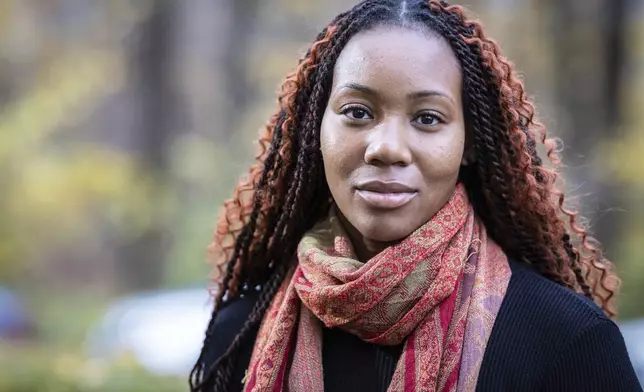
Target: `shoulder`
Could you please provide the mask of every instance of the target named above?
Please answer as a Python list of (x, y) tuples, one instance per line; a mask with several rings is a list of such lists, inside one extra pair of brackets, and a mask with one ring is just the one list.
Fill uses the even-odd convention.
[[(510, 261), (512, 276), (495, 325), (504, 332), (504, 336), (529, 339), (543, 346), (545, 341), (554, 350), (573, 340), (585, 331), (593, 329), (600, 325), (611, 326), (618, 331), (617, 325), (605, 315), (602, 309), (590, 299), (550, 280), (540, 274), (530, 265), (514, 261)], [(506, 329), (515, 329), (519, 325), (521, 329), (508, 336)]]
[[(480, 385), (503, 390), (510, 386), (518, 390), (534, 390), (535, 386), (539, 386), (537, 390), (576, 390), (585, 385), (592, 391), (605, 389), (594, 389), (599, 385), (613, 390), (640, 391), (619, 329), (615, 323), (605, 315), (601, 309), (589, 299), (545, 278), (528, 265), (511, 261), (512, 277), (489, 340), (481, 370)], [(615, 374), (622, 376), (616, 379)]]
[(590, 299), (550, 280), (540, 274), (530, 265), (514, 261), (510, 261), (512, 276), (503, 305), (507, 310), (520, 316), (537, 321), (539, 326), (556, 328), (559, 332), (564, 334), (568, 333), (572, 334), (598, 322), (612, 322), (604, 313), (602, 309)]
[(599, 323), (613, 323), (596, 304), (587, 298), (542, 276), (529, 265), (510, 260), (512, 276), (505, 296), (493, 327), (488, 346), (491, 353), (502, 355), (510, 353), (529, 353), (534, 361), (543, 361), (551, 359), (560, 347), (566, 344), (583, 331)]
[[(256, 294), (252, 293), (235, 298), (225, 303), (219, 311), (212, 327), (211, 338), (206, 344), (204, 348), (204, 363), (210, 365), (223, 355), (231, 344), (237, 334), (243, 328), (244, 324), (251, 312), (257, 297)], [(254, 336), (240, 349), (239, 361), (243, 361), (247, 355), (249, 361), (255, 339)], [(250, 332), (256, 335), (257, 330)]]
[(558, 391), (580, 390), (589, 391), (642, 391), (641, 387), (625, 346), (624, 340), (619, 329), (615, 323), (610, 320), (600, 319), (597, 322), (580, 331), (560, 349), (556, 359), (550, 364), (549, 369), (545, 375), (541, 384), (545, 390)]

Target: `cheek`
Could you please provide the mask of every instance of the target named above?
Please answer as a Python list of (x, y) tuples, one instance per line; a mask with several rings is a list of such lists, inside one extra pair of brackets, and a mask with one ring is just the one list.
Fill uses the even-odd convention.
[(444, 134), (430, 140), (426, 140), (416, 145), (424, 147), (422, 152), (419, 152), (419, 156), (423, 156), (421, 165), (424, 177), (429, 181), (444, 177), (450, 178), (457, 175), (461, 167), (465, 146), (465, 139), (463, 133), (456, 132)]
[(332, 156), (333, 156), (337, 148), (338, 142), (338, 138), (337, 133), (333, 131), (333, 126), (327, 114), (325, 114), (321, 125), (320, 134), (320, 145), (322, 156), (325, 162), (332, 160)]
[(327, 178), (330, 186), (333, 186), (333, 182), (348, 178), (353, 169), (352, 160), (358, 153), (356, 148), (359, 143), (355, 138), (351, 138), (351, 134), (345, 131), (337, 118), (333, 113), (329, 115), (325, 114), (322, 123), (320, 133), (320, 146)]
[(335, 156), (337, 152), (339, 142), (337, 132), (333, 132), (333, 126), (327, 114), (326, 113), (321, 124), (320, 135), (320, 147), (325, 169), (327, 176), (331, 175), (336, 170), (332, 167), (332, 163), (336, 161)]

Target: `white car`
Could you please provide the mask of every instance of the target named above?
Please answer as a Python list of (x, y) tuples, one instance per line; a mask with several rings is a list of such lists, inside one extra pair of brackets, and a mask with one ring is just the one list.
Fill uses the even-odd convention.
[(90, 331), (87, 342), (87, 349), (91, 359), (112, 361), (127, 355), (133, 356), (142, 366), (153, 374), (168, 376), (188, 377), (202, 347), (205, 330), (210, 319), (213, 301), (206, 287), (201, 288), (149, 292), (135, 295), (118, 300), (110, 306), (98, 325)]

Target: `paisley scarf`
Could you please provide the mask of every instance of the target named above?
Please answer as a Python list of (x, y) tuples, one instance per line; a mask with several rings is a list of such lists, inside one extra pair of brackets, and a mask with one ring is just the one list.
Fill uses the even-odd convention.
[(262, 322), (246, 378), (245, 392), (274, 392), (289, 391), (323, 392), (322, 341), (322, 325), (339, 328), (356, 335), (364, 341), (384, 345), (405, 344), (388, 391), (474, 391), (487, 342), (509, 282), (511, 273), (505, 253), (487, 235), (484, 227), (475, 215), (463, 187), (459, 184), (449, 201), (433, 218), (402, 241), (385, 249), (364, 264), (358, 261), (342, 224), (334, 214), (305, 234), (298, 246), (298, 262), (276, 295)]

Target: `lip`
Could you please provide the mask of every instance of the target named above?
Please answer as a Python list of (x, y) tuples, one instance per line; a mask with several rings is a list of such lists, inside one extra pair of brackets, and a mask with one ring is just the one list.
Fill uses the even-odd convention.
[(376, 208), (383, 209), (393, 209), (402, 207), (411, 201), (418, 193), (415, 189), (399, 182), (369, 181), (358, 184), (356, 187), (356, 192), (363, 201)]

